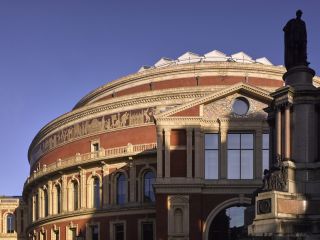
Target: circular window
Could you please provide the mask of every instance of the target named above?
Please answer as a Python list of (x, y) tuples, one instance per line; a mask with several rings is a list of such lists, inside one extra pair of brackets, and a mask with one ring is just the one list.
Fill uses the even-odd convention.
[(235, 114), (239, 115), (243, 115), (247, 114), (247, 113), (249, 109), (249, 101), (248, 103), (247, 99), (240, 97), (241, 98), (236, 98), (234, 101), (233, 105), (232, 106), (232, 110)]

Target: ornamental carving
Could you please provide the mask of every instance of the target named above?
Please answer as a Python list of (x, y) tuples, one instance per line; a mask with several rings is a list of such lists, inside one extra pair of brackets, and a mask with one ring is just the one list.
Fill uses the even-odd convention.
[(267, 198), (269, 199), (265, 199), (257, 201), (257, 214), (264, 214), (271, 213), (272, 206), (271, 205), (271, 198)]
[[(248, 118), (260, 118), (265, 119), (267, 118), (267, 114), (263, 109), (267, 107), (268, 107), (268, 105), (251, 98), (242, 95), (237, 93), (218, 100), (205, 105), (204, 104), (203, 114), (204, 118), (208, 119), (227, 118), (241, 118), (239, 119)], [(238, 115), (233, 112), (232, 107), (234, 100), (239, 97), (243, 97), (248, 100), (249, 104), (249, 109), (246, 115)]]
[(66, 143), (80, 137), (84, 137), (88, 135), (100, 132), (113, 130), (119, 128), (139, 125), (153, 122), (153, 118), (155, 110), (155, 108), (146, 108), (148, 109), (135, 110), (117, 113), (115, 114), (107, 115), (77, 123), (69, 127), (63, 129), (51, 135), (46, 138), (38, 145), (33, 149), (32, 153), (32, 157), (31, 164), (39, 158), (40, 156), (58, 146)]
[(278, 156), (276, 162), (268, 171), (267, 168), (264, 172), (262, 191), (274, 191), (272, 190), (279, 191), (284, 191), (284, 192), (288, 191), (287, 181), (288, 179), (288, 170), (286, 166), (283, 163), (281, 156)]

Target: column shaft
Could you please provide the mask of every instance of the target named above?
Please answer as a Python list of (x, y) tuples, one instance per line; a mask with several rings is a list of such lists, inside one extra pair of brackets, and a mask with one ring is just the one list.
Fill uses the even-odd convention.
[(157, 129), (157, 176), (158, 178), (162, 178), (163, 176), (163, 143), (163, 133), (162, 129)]
[(187, 131), (187, 177), (190, 178), (192, 177), (192, 137), (193, 129), (188, 128)]
[(291, 155), (290, 148), (291, 144), (290, 137), (291, 139), (290, 124), (290, 105), (287, 105), (285, 109), (285, 147), (284, 145), (285, 151), (285, 159), (290, 159)]
[(165, 129), (165, 177), (168, 178), (170, 177), (170, 141), (171, 129)]
[(277, 109), (276, 116), (276, 154), (277, 156), (281, 156), (281, 109)]

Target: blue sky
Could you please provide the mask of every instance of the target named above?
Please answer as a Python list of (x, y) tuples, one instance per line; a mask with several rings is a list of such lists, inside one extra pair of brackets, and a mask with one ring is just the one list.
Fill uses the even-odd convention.
[(0, 175), (0, 195), (20, 195), (24, 181), (28, 175), (27, 151), (30, 143), (38, 131), (47, 123), (62, 114), (70, 111), (79, 99), (92, 90), (110, 81), (137, 71), (143, 65), (152, 65), (162, 57), (177, 58), (188, 50), (202, 55), (214, 49), (219, 50), (229, 55), (242, 50), (254, 58), (266, 57), (276, 65), (283, 64), (283, 35), (282, 28), (289, 19), (294, 17), (297, 9), (301, 8), (304, 13), (303, 18), (307, 24), (308, 34), (308, 47), (310, 66), (320, 72), (320, 25), (320, 0), (263, 0), (226, 0), (222, 1), (210, 0), (193, 0), (129, 1), (95, 0), (91, 1), (73, 0), (40, 1), (30, 0), (26, 1), (0, 0), (0, 101), (2, 105), (0, 120), (0, 152), (1, 156)]

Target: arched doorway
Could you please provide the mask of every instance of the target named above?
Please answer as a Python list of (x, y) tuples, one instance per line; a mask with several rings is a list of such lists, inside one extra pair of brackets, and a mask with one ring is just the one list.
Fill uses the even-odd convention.
[(253, 208), (248, 209), (251, 203), (251, 198), (232, 198), (220, 204), (213, 209), (208, 216), (205, 222), (203, 232), (203, 240), (221, 240), (219, 239), (227, 240), (231, 240), (238, 239), (236, 240), (246, 239), (247, 229), (246, 225), (251, 224), (247, 221), (253, 217), (252, 214)]
[(245, 226), (245, 212), (246, 206), (234, 206), (232, 207), (226, 208), (222, 210), (216, 215), (211, 224), (209, 230), (209, 235), (208, 240), (238, 240), (247, 236), (247, 230)]

